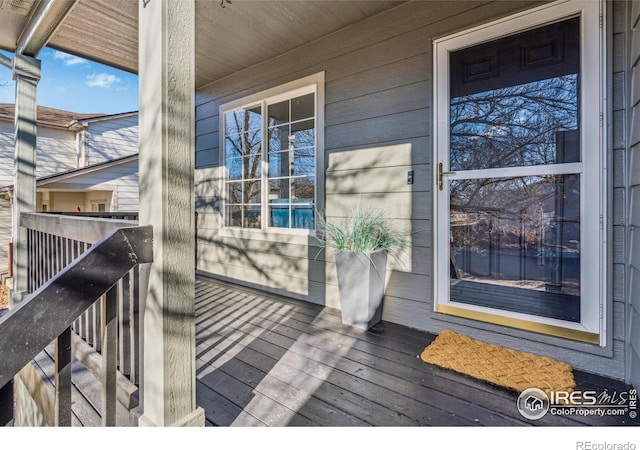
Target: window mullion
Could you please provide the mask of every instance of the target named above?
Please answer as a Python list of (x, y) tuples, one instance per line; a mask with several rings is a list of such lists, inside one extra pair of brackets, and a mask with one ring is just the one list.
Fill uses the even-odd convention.
[(262, 136), (261, 149), (262, 167), (260, 184), (261, 186), (261, 214), (263, 218), (260, 224), (260, 228), (264, 230), (269, 226), (269, 207), (268, 203), (269, 185), (269, 180), (268, 176), (269, 172), (269, 167), (268, 156), (269, 148), (268, 106), (266, 100), (261, 102), (262, 114)]
[(293, 157), (293, 148), (294, 144), (291, 139), (292, 133), (293, 124), (292, 107), (292, 102), (293, 101), (289, 100), (289, 129), (288, 144), (289, 160), (288, 175), (288, 188), (289, 198), (288, 213), (289, 217), (288, 226), (289, 229), (293, 228), (293, 211), (292, 213), (293, 201), (292, 170), (294, 162)]

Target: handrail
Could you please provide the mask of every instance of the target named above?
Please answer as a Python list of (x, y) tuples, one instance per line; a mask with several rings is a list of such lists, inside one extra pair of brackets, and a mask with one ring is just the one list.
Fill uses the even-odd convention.
[(79, 217), (88, 217), (93, 218), (112, 219), (127, 220), (138, 221), (139, 213), (135, 211), (103, 212), (80, 212), (74, 211), (70, 212), (62, 211), (48, 211), (43, 214), (54, 215), (59, 215)]
[(109, 233), (119, 228), (137, 225), (137, 221), (105, 218), (99, 218), (98, 220), (93, 216), (83, 215), (85, 216), (71, 215), (61, 215), (49, 213), (22, 213), (20, 217), (20, 226), (35, 231), (51, 234), (63, 238), (72, 239), (92, 244), (101, 239)]
[[(25, 366), (55, 339), (64, 333), (83, 312), (109, 290), (134, 267), (139, 264), (152, 262), (152, 228), (148, 226), (118, 228), (99, 240), (90, 248), (73, 262), (21, 302), (6, 315), (0, 319), (0, 351), (3, 361), (0, 371), (0, 388), (4, 387)], [(25, 222), (37, 215), (30, 214), (24, 216)]]

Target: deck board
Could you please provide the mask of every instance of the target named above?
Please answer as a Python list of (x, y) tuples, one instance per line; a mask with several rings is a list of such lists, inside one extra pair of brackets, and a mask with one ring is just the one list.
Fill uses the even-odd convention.
[[(377, 330), (365, 331), (342, 325), (339, 311), (198, 276), (196, 288), (196, 340), (198, 400), (207, 413), (208, 424), (215, 426), (428, 426), (513, 426), (534, 425), (543, 426), (624, 425), (629, 423), (618, 418), (566, 417), (547, 415), (539, 421), (527, 421), (516, 409), (516, 393), (421, 361), (418, 355), (436, 336), (385, 322)], [(584, 376), (581, 383), (592, 386), (594, 381)]]

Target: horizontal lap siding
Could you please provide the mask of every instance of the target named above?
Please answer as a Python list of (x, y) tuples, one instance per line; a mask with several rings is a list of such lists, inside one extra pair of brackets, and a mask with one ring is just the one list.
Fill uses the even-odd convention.
[[(225, 103), (321, 71), (325, 72), (325, 212), (330, 219), (344, 217), (352, 206), (360, 202), (371, 202), (386, 210), (402, 229), (412, 233), (412, 245), (398, 262), (390, 262), (382, 319), (433, 332), (451, 327), (480, 339), (550, 356), (555, 355), (581, 368), (621, 378), (623, 372), (624, 298), (619, 298), (611, 314), (615, 316), (614, 343), (603, 352), (589, 345), (471, 321), (455, 320), (433, 312), (433, 236), (432, 59), (432, 39), (502, 17), (533, 3), (499, 2), (412, 2), (303, 47), (202, 88), (196, 94), (196, 202), (198, 213), (198, 270), (224, 278), (329, 306), (338, 306), (335, 263), (331, 251), (319, 252), (318, 246), (284, 236), (244, 233), (241, 238), (220, 232), (219, 106)], [(624, 218), (624, 188), (620, 185), (616, 198), (617, 217)], [(616, 283), (624, 283), (624, 262), (618, 259)], [(624, 161), (624, 146), (616, 148), (616, 161)], [(408, 170), (414, 170), (414, 184), (406, 182)], [(624, 73), (617, 75), (617, 86), (624, 87)], [(625, 235), (621, 227), (614, 232), (618, 240)], [(617, 166), (614, 171), (619, 180), (625, 179)], [(621, 103), (623, 93), (616, 92)]]
[(138, 211), (139, 203), (138, 170), (138, 161), (136, 160), (91, 173), (75, 177), (59, 182), (47, 184), (45, 188), (53, 190), (73, 190), (110, 191), (114, 192), (115, 211)]
[(134, 116), (118, 117), (113, 119), (96, 121), (89, 123), (86, 133), (85, 139), (87, 158), (87, 165), (92, 165), (111, 160), (116, 159), (138, 153), (138, 115)]
[(15, 151), (13, 133), (13, 122), (8, 122), (0, 121), (0, 187), (3, 187), (13, 185), (13, 178), (14, 156)]
[(640, 6), (639, 2), (633, 2), (633, 6), (629, 8), (632, 33), (630, 56), (631, 69), (629, 73), (631, 77), (630, 129), (628, 133), (630, 137), (629, 148), (629, 186), (630, 201), (629, 222), (630, 228), (628, 245), (629, 251), (629, 291), (628, 296), (630, 317), (628, 318), (629, 330), (629, 343), (627, 371), (627, 377), (636, 387), (640, 387), (640, 230)]
[(36, 177), (41, 177), (51, 175), (73, 169), (77, 168), (77, 161), (76, 140), (75, 133), (71, 131), (45, 128), (39, 125), (38, 129), (37, 146), (37, 154)]
[[(219, 158), (219, 106), (233, 99), (319, 71), (325, 71), (325, 163), (326, 167), (325, 209), (328, 217), (342, 217), (358, 200), (374, 202), (385, 209), (401, 229), (414, 233), (412, 246), (398, 261), (390, 261), (388, 295), (408, 296), (415, 302), (432, 302), (422, 288), (411, 289), (413, 279), (421, 286), (431, 278), (432, 203), (431, 194), (430, 92), (431, 62), (429, 37), (443, 29), (439, 21), (452, 13), (463, 13), (463, 20), (471, 23), (477, 3), (461, 4), (448, 8), (434, 2), (432, 8), (416, 4), (414, 14), (394, 11), (312, 44), (305, 50), (282, 57), (203, 89), (197, 93), (196, 154), (197, 178), (209, 179), (197, 183), (196, 192), (200, 221), (198, 256), (198, 268), (230, 279), (241, 280), (329, 306), (338, 307), (336, 272), (332, 251), (321, 251), (319, 247), (253, 239), (239, 242), (235, 237), (218, 236), (219, 206), (217, 199), (217, 170), (206, 166), (217, 166)], [(415, 185), (406, 185), (407, 170), (415, 171)], [(403, 283), (395, 282), (399, 275), (403, 277)]]

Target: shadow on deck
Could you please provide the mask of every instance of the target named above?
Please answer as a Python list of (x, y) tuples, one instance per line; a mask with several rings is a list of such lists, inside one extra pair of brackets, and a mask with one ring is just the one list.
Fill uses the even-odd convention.
[[(235, 286), (198, 276), (196, 288), (196, 353), (197, 401), (206, 411), (207, 426), (522, 426), (640, 425), (640, 421), (630, 421), (629, 417), (546, 416), (536, 422), (525, 419), (516, 408), (516, 393), (423, 362), (418, 355), (436, 336), (385, 322), (377, 330), (367, 332), (342, 325), (339, 311)], [(577, 389), (627, 390), (627, 385), (576, 371)]]

